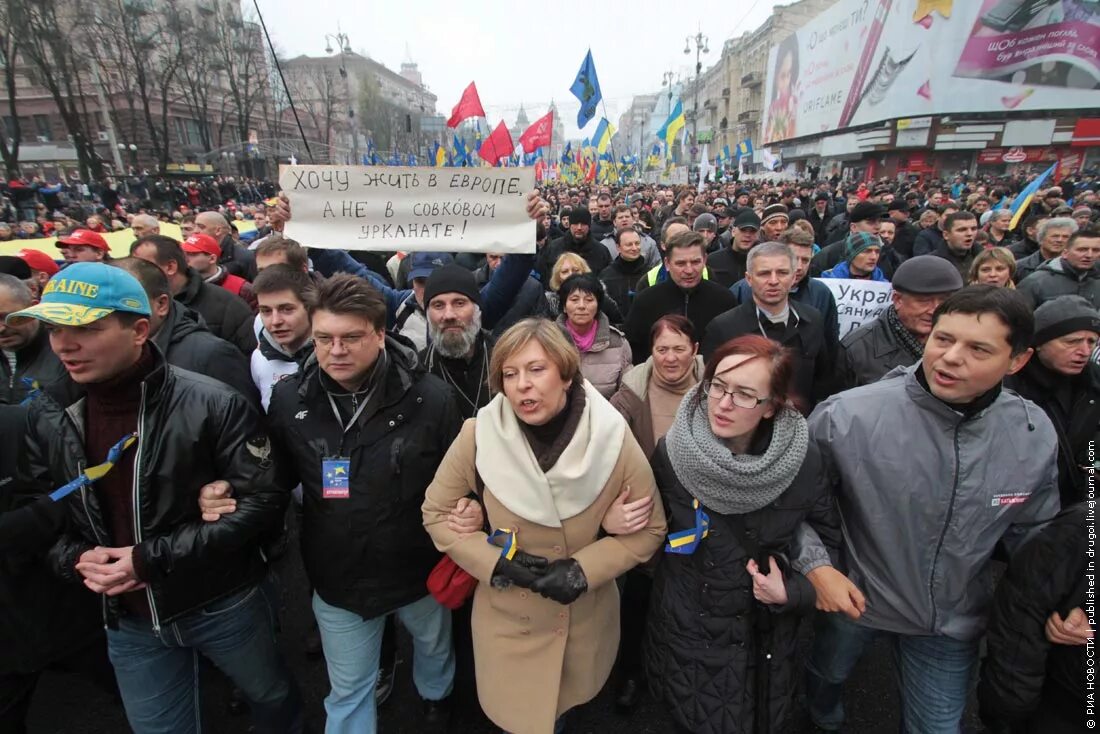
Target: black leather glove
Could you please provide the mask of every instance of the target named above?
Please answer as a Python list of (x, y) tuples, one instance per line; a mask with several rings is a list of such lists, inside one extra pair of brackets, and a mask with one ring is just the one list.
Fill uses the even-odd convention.
[(526, 588), (532, 588), (532, 584), (546, 571), (549, 563), (545, 557), (529, 554), (518, 549), (511, 560), (502, 555), (498, 560), (491, 577), (491, 587), (498, 589), (505, 589), (514, 584)]
[(588, 583), (582, 568), (576, 560), (570, 559), (552, 561), (543, 574), (538, 577), (529, 588), (543, 596), (564, 605), (571, 604), (588, 589)]

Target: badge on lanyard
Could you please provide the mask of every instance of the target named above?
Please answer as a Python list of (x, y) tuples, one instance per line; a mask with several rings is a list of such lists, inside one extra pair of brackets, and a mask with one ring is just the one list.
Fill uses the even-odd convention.
[(339, 457), (322, 460), (322, 499), (345, 499), (350, 497), (350, 458)]

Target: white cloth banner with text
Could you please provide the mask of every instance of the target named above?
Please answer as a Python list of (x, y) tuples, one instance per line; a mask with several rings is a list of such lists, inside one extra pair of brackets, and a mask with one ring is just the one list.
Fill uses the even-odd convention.
[(285, 235), (308, 247), (373, 251), (415, 251), (535, 253), (535, 223), (526, 214), (526, 194), (534, 188), (534, 168), (459, 168), (310, 165), (281, 165), (279, 183), (290, 200), (292, 217), (286, 224)]
[(878, 317), (892, 302), (892, 287), (889, 282), (843, 279), (819, 278), (819, 282), (825, 285), (831, 290), (837, 305), (839, 326), (839, 334), (841, 339), (860, 326)]

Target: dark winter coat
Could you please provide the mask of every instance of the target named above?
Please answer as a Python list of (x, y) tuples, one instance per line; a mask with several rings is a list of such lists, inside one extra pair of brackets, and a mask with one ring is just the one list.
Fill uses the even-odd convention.
[(710, 272), (710, 279), (725, 287), (730, 288), (745, 277), (747, 270), (747, 251), (737, 251), (731, 245), (707, 257), (707, 267)]
[(945, 242), (942, 230), (936, 225), (934, 225), (919, 231), (914, 241), (913, 248), (913, 256), (932, 254)]
[(1018, 285), (1027, 277), (1033, 273), (1041, 266), (1049, 261), (1041, 251), (1037, 250), (1023, 257), (1017, 257), (1017, 265), (1016, 272), (1014, 276), (1014, 282)]
[(888, 325), (886, 311), (871, 321), (863, 324), (848, 334), (841, 340), (837, 366), (837, 390), (845, 390), (875, 382), (897, 367), (909, 366), (917, 361), (898, 339)]
[[(135, 566), (144, 582), (155, 628), (259, 582), (267, 572), (260, 545), (279, 533), (290, 492), (275, 487), (274, 457), (257, 410), (239, 393), (208, 377), (169, 366), (154, 346), (156, 367), (143, 382), (134, 470)], [(82, 469), (102, 459), (84, 455), (85, 407), (82, 387), (68, 379), (47, 387), (29, 407), (26, 463), (20, 474), (40, 493), (49, 492), (80, 475)], [(68, 511), (68, 528), (50, 551), (51, 567), (62, 579), (80, 584), (74, 566), (79, 555), (110, 537), (95, 487), (91, 485), (72, 493), (63, 501)], [(236, 511), (211, 524), (201, 520), (198, 497), (200, 487), (218, 479), (228, 481), (238, 502)], [(119, 612), (118, 597), (102, 597), (105, 624), (115, 625)]]
[[(828, 287), (814, 278), (808, 276), (792, 288), (789, 294), (790, 300), (812, 307), (822, 315), (826, 342), (831, 354), (836, 355), (839, 350), (839, 317), (835, 298)], [(745, 280), (741, 280), (730, 289), (739, 305), (753, 300), (751, 288)]]
[(535, 268), (539, 275), (541, 281), (546, 288), (550, 282), (552, 270), (558, 258), (566, 252), (572, 252), (581, 256), (586, 262), (592, 272), (597, 274), (603, 271), (611, 262), (611, 256), (606, 248), (590, 233), (584, 241), (576, 241), (570, 233), (550, 242), (538, 253)]
[(231, 274), (241, 277), (250, 282), (255, 279), (257, 272), (254, 252), (233, 239), (232, 235), (226, 234), (220, 243), (221, 253), (217, 264), (223, 267)]
[(13, 373), (6, 357), (0, 356), (0, 405), (8, 404), (17, 405), (21, 403), (36, 389), (35, 385), (41, 386), (64, 378), (68, 374), (51, 348), (46, 328), (39, 323), (36, 334), (28, 344), (16, 352), (16, 367)]
[(233, 345), (210, 332), (198, 313), (178, 302), (173, 301), (169, 312), (153, 340), (164, 354), (170, 365), (208, 376), (235, 389), (248, 399), (255, 407), (259, 407), (259, 397), (255, 384), (251, 381), (249, 363)]
[(970, 268), (975, 258), (983, 252), (983, 246), (977, 243), (973, 244), (971, 248), (962, 256), (953, 251), (944, 239), (931, 254), (943, 258), (952, 264), (958, 270), (964, 284), (968, 281)]
[(0, 673), (32, 673), (102, 637), (102, 626), (96, 596), (81, 585), (66, 584), (50, 572), (45, 556), (64, 525), (66, 511), (62, 504), (38, 499), (26, 491), (28, 487), (16, 476), (17, 462), (23, 446), (22, 438), (26, 429), (26, 408), (13, 405), (0, 405), (0, 434), (6, 438), (0, 444), (0, 606)]
[(808, 415), (812, 408), (831, 394), (833, 361), (825, 339), (822, 315), (813, 307), (790, 301), (790, 315), (786, 325), (776, 325), (760, 316), (755, 302), (750, 301), (713, 319), (701, 343), (701, 353), (706, 360), (726, 341), (745, 334), (762, 334), (794, 351), (794, 371), (793, 386), (795, 394), (801, 398), (803, 413)]
[(1071, 265), (1062, 257), (1057, 257), (1042, 264), (1031, 274), (1019, 281), (1017, 289), (1029, 299), (1033, 308), (1037, 308), (1043, 303), (1059, 296), (1074, 295), (1083, 297), (1095, 308), (1100, 309), (1100, 265), (1093, 265), (1089, 270), (1079, 270)]
[(910, 221), (897, 223), (895, 219), (895, 235), (893, 243), (893, 248), (898, 254), (903, 261), (914, 256), (914, 251), (915, 241), (919, 232), (917, 225)]
[(1100, 365), (1091, 360), (1083, 372), (1074, 379), (1055, 373), (1043, 365), (1038, 357), (1034, 355), (1020, 372), (1005, 378), (1005, 386), (1038, 405), (1050, 419), (1058, 438), (1058, 469), (1060, 497), (1063, 508), (1086, 499), (1088, 488), (1088, 470), (1084, 468), (1092, 465), (1088, 448), (1100, 439)]
[[(440, 378), (425, 373), (409, 341), (388, 333), (385, 348), (387, 363), (373, 398), (346, 436), (342, 429), (347, 416), (335, 417), (328, 390), (343, 392), (322, 373), (314, 355), (298, 373), (276, 384), (268, 411), (275, 455), (286, 458), (278, 482), (287, 490), (301, 482), (303, 490), (302, 556), (309, 581), (323, 601), (371, 620), (427, 596), (426, 577), (440, 558), (422, 523), (421, 504), (442, 458), (462, 426), (451, 388)], [(322, 460), (341, 456), (350, 458), (349, 497), (324, 499)]]
[(647, 288), (636, 296), (631, 311), (623, 330), (630, 343), (633, 361), (637, 364), (645, 361), (650, 354), (650, 331), (654, 322), (662, 316), (670, 314), (680, 314), (690, 319), (695, 328), (697, 337), (702, 341), (712, 320), (736, 306), (736, 300), (728, 289), (705, 279), (692, 291), (685, 291), (670, 279)]
[[(653, 693), (680, 727), (695, 734), (761, 734), (792, 731), (796, 682), (801, 672), (797, 641), (800, 616), (812, 611), (817, 597), (807, 579), (789, 569), (786, 559), (795, 531), (806, 520), (834, 546), (839, 544), (839, 528), (824, 482), (819, 456), (811, 446), (794, 483), (776, 500), (762, 509), (740, 516), (723, 515), (704, 507), (710, 519), (709, 534), (692, 555), (661, 553), (654, 580), (645, 648), (647, 676)], [(694, 527), (691, 487), (686, 487), (673, 469), (662, 438), (651, 461), (663, 502), (670, 533)], [(769, 554), (783, 570), (789, 601), (781, 608), (756, 602), (746, 565), (751, 557), (766, 565)], [(771, 439), (769, 430), (752, 447), (752, 453), (762, 453)], [(743, 523), (744, 536), (738, 534), (738, 522)], [(758, 545), (755, 554), (745, 543)]]
[(201, 315), (208, 329), (216, 336), (229, 342), (238, 348), (245, 356), (249, 356), (257, 345), (254, 327), (254, 315), (245, 301), (222, 287), (205, 283), (200, 274), (188, 267), (186, 286), (175, 296), (175, 300), (187, 306)]
[(611, 264), (599, 273), (599, 278), (604, 285), (607, 293), (618, 306), (625, 322), (627, 320), (636, 294), (634, 286), (638, 279), (645, 275), (648, 269), (643, 257), (639, 257), (632, 262), (625, 261), (620, 257), (616, 257)]
[[(996, 722), (1002, 726), (992, 731), (1029, 732), (1072, 731), (1075, 722), (1084, 732), (1087, 688), (1083, 683), (1086, 666), (1086, 646), (1069, 646), (1050, 643), (1045, 636), (1044, 626), (1050, 614), (1056, 611), (1064, 618), (1074, 607), (1086, 608), (1089, 518), (1087, 505), (1080, 503), (1064, 510), (1014, 556), (996, 591), (986, 637), (988, 653), (984, 660), (977, 692), (983, 720), (990, 725)], [(1054, 716), (1063, 717), (1070, 725), (1055, 726)], [(1035, 713), (1041, 707), (1047, 715)]]

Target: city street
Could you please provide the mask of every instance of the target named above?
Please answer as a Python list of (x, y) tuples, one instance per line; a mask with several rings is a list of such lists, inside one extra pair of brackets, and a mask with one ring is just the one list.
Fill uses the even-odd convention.
[[(129, 731), (121, 707), (107, 700), (99, 690), (75, 676), (51, 673), (44, 675), (32, 706), (28, 734), (119, 734)], [(297, 553), (292, 550), (278, 566), (285, 584), (282, 647), (301, 689), (306, 703), (310, 732), (323, 732), (324, 713), (323, 700), (328, 690), (324, 661), (307, 659), (302, 646), (309, 623), (302, 567)], [(848, 731), (864, 734), (894, 734), (897, 730), (897, 702), (888, 645), (878, 642), (857, 668), (848, 688), (845, 703), (850, 723)], [(673, 730), (662, 712), (662, 707), (647, 697), (631, 716), (622, 716), (613, 709), (613, 680), (597, 699), (577, 712), (572, 734), (662, 734)], [(392, 697), (380, 711), (379, 728), (383, 734), (412, 734), (420, 730), (419, 702), (411, 676), (411, 643), (402, 631), (396, 687)], [(227, 712), (228, 688), (221, 675), (206, 668), (203, 680), (207, 732), (218, 734), (248, 731), (248, 717), (233, 717)], [(498, 731), (475, 710), (466, 707), (457, 713), (451, 730), (457, 734), (489, 734)], [(804, 714), (800, 718), (798, 732), (814, 731)], [(975, 712), (971, 712), (969, 731), (981, 731)], [(808, 653), (809, 625), (803, 625), (803, 643)]]

